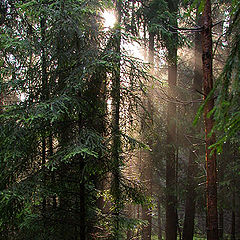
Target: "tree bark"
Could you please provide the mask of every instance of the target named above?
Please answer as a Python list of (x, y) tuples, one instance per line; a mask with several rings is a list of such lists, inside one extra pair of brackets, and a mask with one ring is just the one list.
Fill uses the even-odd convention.
[(4, 24), (6, 18), (7, 12), (8, 8), (7, 10), (7, 3), (5, 1), (1, 1), (0, 4), (0, 26)]
[(232, 202), (232, 213), (231, 228), (231, 240), (236, 240), (235, 234), (236, 224), (235, 209), (236, 204), (235, 195), (235, 191), (233, 191)]
[(154, 34), (153, 32), (149, 32), (149, 55), (148, 59), (149, 58), (148, 60), (151, 65), (152, 65), (151, 68), (152, 72), (154, 69)]
[[(211, 153), (211, 149), (208, 148), (215, 143), (215, 134), (210, 134), (213, 128), (214, 123), (213, 116), (209, 117), (208, 115), (212, 110), (214, 106), (214, 99), (212, 96), (207, 102), (204, 109), (205, 132), (205, 136), (206, 146), (205, 144), (206, 160), (207, 182), (206, 181), (207, 201), (207, 240), (218, 240), (218, 226), (217, 203), (217, 178), (216, 155), (216, 150)], [(202, 43), (202, 53), (204, 85), (204, 97), (205, 101), (213, 88), (212, 62), (212, 30), (211, 7), (211, 0), (206, 0), (203, 15), (203, 20)]]
[[(86, 209), (85, 188), (85, 182), (83, 174), (82, 175), (82, 179), (80, 179), (80, 193), (79, 191), (80, 199), (80, 205), (79, 209), (80, 215), (80, 233), (79, 231), (80, 240), (85, 240), (86, 238)], [(85, 162), (83, 158), (82, 158), (80, 162), (80, 172), (83, 173), (85, 165)]]
[[(41, 98), (43, 101), (47, 99), (47, 70), (46, 55), (45, 48), (44, 43), (45, 45), (46, 27), (46, 20), (43, 16), (40, 21), (41, 33), (41, 56), (42, 84), (42, 89)], [(46, 170), (45, 166), (46, 162), (46, 142), (45, 131), (46, 129), (44, 125), (44, 130), (42, 138), (42, 163), (43, 182), (43, 188), (45, 188), (46, 182)], [(42, 205), (43, 224), (45, 225), (46, 219), (46, 196), (43, 196)]]
[(189, 240), (193, 239), (194, 232), (194, 228), (195, 208), (195, 200), (196, 196), (195, 187), (195, 178), (194, 180), (195, 174), (195, 169), (196, 165), (194, 164), (195, 156), (192, 149), (190, 149), (189, 159), (188, 166), (188, 170), (187, 189), (187, 197), (185, 205), (185, 216), (184, 221), (183, 236), (183, 240)]
[(113, 108), (112, 112), (113, 116), (113, 124), (112, 128), (113, 142), (112, 146), (113, 174), (112, 192), (114, 200), (114, 229), (113, 238), (117, 240), (121, 237), (120, 229), (120, 214), (122, 206), (121, 205), (121, 197), (120, 180), (120, 176), (121, 172), (120, 167), (121, 163), (120, 158), (121, 140), (120, 133), (120, 80), (121, 82), (120, 70), (121, 64), (120, 66), (121, 43), (121, 29), (120, 27), (121, 23), (122, 0), (116, 0), (115, 4), (117, 13), (115, 48), (116, 54), (118, 55), (116, 59), (116, 69), (114, 73), (112, 85), (112, 96)]
[[(177, 240), (177, 210), (176, 203), (177, 205), (176, 188), (176, 153), (175, 149), (176, 129), (176, 105), (173, 101), (168, 103), (167, 118), (167, 148), (166, 171), (166, 240)], [(177, 58), (178, 38), (177, 33), (173, 33), (171, 41), (167, 43), (168, 55), (168, 94), (174, 98), (175, 94), (175, 89), (177, 82)], [(170, 13), (176, 14), (178, 6), (178, 1), (168, 0), (168, 5)], [(171, 23), (177, 28), (177, 18)]]
[(161, 213), (161, 202), (159, 198), (158, 200), (158, 207), (157, 205), (158, 209), (158, 240), (162, 240), (162, 228)]
[[(236, 195), (235, 191), (236, 181), (235, 173), (233, 170), (232, 176), (233, 176), (232, 183), (232, 211), (231, 228), (231, 240), (235, 240), (236, 238), (236, 214), (235, 216), (236, 208)], [(235, 165), (235, 161), (233, 159), (233, 168), (234, 170)]]
[[(167, 146), (168, 144), (166, 167), (166, 240), (176, 240), (177, 236), (177, 216), (176, 201), (177, 203), (176, 194), (176, 164), (175, 160), (176, 156), (175, 151), (176, 125), (176, 104), (172, 102), (168, 102), (167, 121)], [(175, 88), (177, 80), (177, 48), (175, 47), (169, 50), (168, 73), (169, 95), (173, 95)]]
[(223, 146), (223, 151), (220, 158), (218, 166), (218, 172), (219, 194), (220, 198), (218, 199), (219, 209), (219, 230), (218, 235), (219, 233), (219, 239), (222, 240), (224, 239), (224, 210), (225, 192), (226, 190), (224, 186), (221, 184), (224, 180), (224, 175), (226, 167), (227, 167), (226, 164), (228, 164), (228, 161), (230, 157), (228, 154), (230, 153), (230, 148), (229, 142), (226, 142)]
[[(143, 227), (142, 235), (142, 239), (147, 240), (151, 240), (152, 228), (152, 209), (146, 206), (143, 206), (142, 209), (142, 219), (148, 222), (148, 224), (144, 229)], [(149, 155), (147, 152), (145, 155), (145, 165), (144, 170), (145, 168), (144, 175), (145, 176), (143, 176), (146, 183), (147, 193), (148, 196), (151, 196), (152, 192), (152, 172), (150, 167), (149, 166)]]
[[(144, 165), (145, 165), (143, 173), (143, 177), (146, 182), (147, 193), (150, 197), (152, 194), (152, 176), (151, 157), (152, 157), (149, 151), (145, 151)], [(148, 225), (143, 229), (143, 233), (142, 235), (143, 239), (147, 240), (151, 240), (152, 228), (152, 210), (145, 206), (143, 206), (142, 211), (142, 219), (147, 221)], [(149, 39), (148, 56), (148, 60), (151, 65), (151, 70), (152, 74), (154, 70), (154, 34), (153, 32), (149, 32)], [(153, 118), (152, 104), (151, 103), (150, 96), (147, 96), (147, 99), (145, 104), (147, 104), (146, 108), (151, 118)], [(151, 137), (147, 139), (147, 141), (149, 146), (152, 147), (152, 141)], [(147, 124), (144, 124), (143, 128), (143, 132), (145, 131), (144, 128), (148, 126), (144, 126)], [(148, 125), (152, 126), (152, 122)]]
[(219, 239), (222, 240), (223, 240), (223, 236), (224, 230), (223, 232), (224, 228), (224, 219), (223, 208), (221, 207), (219, 211)]
[[(175, 147), (174, 147), (176, 128), (176, 123), (175, 119), (176, 115), (176, 107), (175, 103), (169, 102), (168, 105), (168, 113), (167, 111), (168, 119), (168, 123), (167, 144), (169, 145), (167, 154), (166, 171), (166, 228), (166, 240), (175, 240), (177, 237), (177, 229), (176, 194), (176, 187), (175, 158)], [(170, 63), (168, 67), (168, 76), (169, 88), (176, 85), (177, 73), (177, 65), (173, 63), (173, 64)]]
[[(196, 193), (195, 189), (196, 187), (196, 183), (195, 179), (197, 166), (196, 163), (197, 158), (198, 150), (193, 148), (192, 144), (189, 148), (190, 151), (189, 156), (188, 166), (187, 187), (187, 195), (185, 205), (185, 215), (183, 231), (183, 240), (189, 240), (193, 239), (194, 233), (195, 206), (196, 202)], [(194, 55), (195, 59), (194, 68), (194, 75), (193, 86), (194, 92), (192, 96), (193, 102), (193, 109), (194, 115), (197, 113), (199, 105), (195, 101), (200, 98), (198, 92), (202, 92), (202, 72), (201, 49), (201, 35), (198, 31), (195, 34), (195, 44)], [(193, 136), (199, 132), (199, 127), (191, 132)], [(200, 22), (198, 15), (196, 18), (199, 25)]]

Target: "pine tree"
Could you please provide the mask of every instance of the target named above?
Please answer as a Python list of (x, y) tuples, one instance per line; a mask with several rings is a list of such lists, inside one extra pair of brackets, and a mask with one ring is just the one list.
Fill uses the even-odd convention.
[[(212, 96), (207, 102), (204, 111), (205, 130), (206, 152), (206, 160), (207, 182), (207, 231), (207, 238), (210, 240), (214, 239), (218, 240), (218, 227), (217, 204), (217, 177), (216, 154), (215, 150), (212, 154), (210, 148), (215, 142), (215, 133), (211, 134), (213, 127), (214, 122), (212, 116), (209, 117), (209, 113), (213, 110), (214, 106), (214, 100)], [(202, 44), (203, 76), (203, 84), (205, 100), (213, 88), (212, 62), (212, 30), (211, 7), (211, 1), (207, 0), (204, 7), (203, 15), (202, 19), (203, 23), (202, 38)]]

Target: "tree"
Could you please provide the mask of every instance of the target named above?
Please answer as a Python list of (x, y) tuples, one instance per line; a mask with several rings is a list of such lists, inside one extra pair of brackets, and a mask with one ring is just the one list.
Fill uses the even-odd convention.
[[(196, 163), (199, 152), (200, 151), (193, 147), (196, 140), (193, 140), (189, 148), (190, 154), (189, 154), (187, 178), (187, 192), (185, 206), (185, 214), (183, 232), (183, 240), (193, 239), (194, 233), (194, 226), (196, 198), (197, 193), (196, 192), (196, 179), (197, 167), (198, 167)], [(201, 64), (202, 66), (201, 57), (201, 36), (200, 32), (196, 32), (194, 35), (194, 71), (193, 88), (194, 92), (192, 97), (193, 103), (193, 107), (194, 115), (196, 114), (199, 107), (199, 105), (196, 101), (200, 99), (199, 92), (202, 92), (202, 69)], [(191, 134), (196, 137), (196, 133), (199, 132), (199, 126), (198, 129), (194, 129)], [(197, 23), (201, 24), (198, 12), (196, 18)]]
[[(21, 239), (33, 237), (37, 239), (46, 238), (51, 239), (63, 237), (67, 239), (84, 239), (91, 234), (90, 226), (97, 223), (90, 222), (90, 216), (97, 216), (95, 207), (97, 191), (94, 180), (103, 176), (102, 170), (107, 161), (103, 160), (103, 152), (106, 147), (103, 143), (103, 127), (98, 123), (103, 121), (105, 101), (101, 94), (101, 86), (105, 75), (101, 74), (104, 62), (99, 61), (102, 57), (102, 52), (98, 46), (99, 23), (93, 10), (100, 7), (97, 0), (79, 9), (79, 1), (55, 1), (55, 4), (42, 4), (28, 2), (22, 3), (11, 1), (10, 5), (8, 20), (1, 29), (5, 30), (5, 37), (1, 39), (1, 45), (5, 46), (1, 53), (3, 65), (15, 70), (6, 72), (10, 77), (4, 76), (6, 81), (5, 88), (9, 91), (18, 91), (25, 94), (25, 99), (12, 106), (6, 106), (2, 116), (3, 120), (1, 136), (1, 141), (3, 148), (1, 152), (1, 162), (6, 162), (6, 165), (1, 165), (2, 171), (1, 179), (5, 179), (7, 183), (2, 185), (1, 192), (2, 203), (1, 208), (5, 209), (5, 216), (1, 216), (1, 225), (5, 230), (1, 231), (2, 237), (7, 236)], [(14, 127), (15, 131), (8, 135), (9, 147), (6, 146), (6, 133), (10, 130), (9, 126)], [(14, 142), (17, 135), (21, 137), (12, 151)], [(7, 57), (2, 57), (4, 50)], [(12, 216), (10, 221), (5, 217)]]
[(112, 192), (114, 199), (114, 220), (113, 239), (120, 239), (121, 234), (120, 231), (120, 214), (123, 207), (122, 206), (120, 180), (121, 182), (121, 172), (120, 168), (122, 160), (120, 155), (121, 149), (121, 145), (120, 122), (120, 95), (121, 73), (121, 63), (120, 65), (121, 57), (121, 32), (122, 10), (122, 0), (116, 0), (115, 4), (117, 15), (116, 30), (114, 42), (115, 52), (116, 56), (115, 61), (115, 70), (113, 74), (112, 93), (113, 109), (112, 113), (113, 115), (112, 132), (113, 140), (112, 147), (113, 165), (114, 163), (113, 171), (113, 175)]
[[(216, 155), (216, 151), (211, 152), (210, 146), (214, 145), (216, 140), (215, 135), (212, 131), (214, 123), (213, 116), (208, 117), (212, 111), (214, 107), (214, 100), (213, 95), (206, 103), (204, 110), (205, 132), (205, 137), (206, 145), (205, 149), (206, 153), (206, 162), (207, 180), (206, 184), (207, 198), (207, 238), (210, 240), (218, 240), (218, 226), (217, 203), (217, 176)], [(203, 24), (202, 37), (202, 49), (203, 71), (203, 79), (204, 99), (206, 100), (207, 96), (209, 95), (213, 88), (212, 62), (212, 29), (211, 6), (211, 1), (207, 0), (205, 3), (202, 19)]]
[[(221, 220), (231, 215), (231, 224), (224, 220), (224, 234), (231, 234), (232, 239), (237, 238), (238, 201), (239, 167), (239, 33), (239, 3), (233, 0), (229, 17), (223, 1), (214, 8), (211, 16), (211, 4), (209, 0), (201, 1), (199, 10), (195, 9), (196, 0), (187, 11), (182, 2), (174, 0), (108, 1), (84, 1), (74, 0), (32, 1), (6, 0), (0, 2), (0, 123), (0, 238), (13, 239), (74, 239), (78, 240), (99, 239), (163, 238), (162, 226), (166, 223), (166, 240), (177, 240), (177, 228), (180, 236), (184, 213), (183, 202), (186, 196), (186, 206), (183, 239), (192, 239), (195, 233), (205, 235), (204, 190), (201, 180), (205, 175), (201, 154), (205, 151), (200, 148), (194, 153), (203, 136), (199, 128), (189, 128), (201, 98), (192, 92), (196, 90), (206, 99), (198, 113), (204, 108), (206, 149), (208, 221), (208, 239), (217, 239), (216, 150), (220, 153), (222, 145), (224, 153), (219, 164), (220, 177), (218, 183), (221, 190)], [(221, 71), (220, 57), (214, 57), (212, 51), (215, 46), (215, 53), (231, 50), (224, 68), (213, 88), (212, 64), (214, 58), (214, 74)], [(114, 8), (118, 20), (113, 28), (104, 28), (102, 12)], [(199, 49), (200, 34), (202, 30), (204, 89), (202, 94)], [(192, 19), (192, 10), (200, 13), (204, 9), (202, 26), (190, 28), (181, 25), (202, 25)], [(219, 49), (220, 37), (214, 46), (215, 35), (210, 35), (214, 25), (226, 38)], [(226, 23), (211, 23), (211, 19), (219, 18), (219, 12), (223, 13), (225, 21), (230, 24), (228, 37), (224, 32), (228, 27)], [(145, 45), (145, 62), (135, 56), (135, 52), (141, 53), (141, 45)], [(189, 59), (194, 55), (188, 45), (195, 42), (195, 63)], [(194, 231), (195, 204), (198, 212)], [(195, 153), (200, 156), (196, 161), (198, 166), (192, 164), (196, 159)], [(189, 140), (186, 134), (190, 134), (193, 140)], [(194, 41), (192, 30), (197, 34)], [(196, 177), (200, 183), (196, 188)], [(182, 14), (191, 18), (181, 18)], [(218, 138), (216, 144), (214, 132)]]
[[(176, 185), (176, 152), (175, 148), (176, 138), (176, 104), (172, 102), (168, 102), (167, 123), (167, 142), (168, 146), (166, 162), (166, 240), (173, 240), (177, 239), (177, 208)], [(169, 86), (168, 94), (174, 98), (174, 94), (175, 88), (177, 84), (177, 47), (178, 38), (177, 33), (173, 33), (172, 36), (173, 40), (169, 42), (169, 44), (167, 48), (168, 52), (168, 88)], [(168, 5), (170, 13), (177, 14), (178, 2), (172, 1), (168, 1)], [(170, 24), (177, 28), (177, 19), (175, 18)]]
[(224, 66), (223, 70), (216, 83), (215, 87), (215, 91), (218, 90), (218, 95), (216, 98), (216, 103), (214, 109), (214, 118), (216, 119), (215, 124), (214, 130), (222, 133), (218, 138), (218, 141), (211, 148), (216, 148), (219, 153), (222, 151), (222, 147), (225, 142), (229, 139), (237, 137), (239, 132), (239, 123), (240, 119), (239, 112), (239, 78), (237, 77), (239, 74), (239, 43), (240, 41), (238, 31), (239, 33), (239, 25), (240, 19), (239, 15), (240, 9), (239, 3), (236, 1), (232, 1), (231, 10), (229, 14), (230, 17), (229, 22), (229, 28), (226, 34), (226, 43), (230, 50)]

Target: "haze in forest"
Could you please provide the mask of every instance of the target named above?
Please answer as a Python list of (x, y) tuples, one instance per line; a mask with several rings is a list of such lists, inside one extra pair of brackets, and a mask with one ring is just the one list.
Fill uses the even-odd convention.
[(239, 98), (240, 8), (238, 1), (221, 1), (140, 0), (86, 1), (72, 0), (34, 1), (5, 0), (0, 2), (0, 239), (19, 240), (71, 240), (193, 240), (202, 239), (215, 240), (228, 239), (235, 240), (240, 238), (240, 193), (238, 187), (240, 180), (239, 136), (240, 120)]

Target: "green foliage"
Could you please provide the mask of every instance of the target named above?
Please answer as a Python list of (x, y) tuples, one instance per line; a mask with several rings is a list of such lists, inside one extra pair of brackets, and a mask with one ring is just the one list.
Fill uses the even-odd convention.
[[(111, 98), (109, 86), (116, 71), (120, 70), (116, 60), (122, 58), (127, 70), (122, 70), (125, 82), (121, 88), (122, 102), (130, 100), (133, 105), (131, 110), (136, 108), (139, 97), (134, 94), (143, 88), (142, 78), (146, 78), (147, 74), (146, 66), (141, 62), (128, 56), (124, 52), (120, 54), (115, 51), (114, 44), (115, 32), (102, 32), (99, 13), (107, 6), (112, 6), (112, 1), (55, 0), (57, 1), (12, 1), (8, 6), (9, 18), (0, 29), (1, 34), (0, 38), (1, 92), (1, 99), (16, 98), (11, 104), (3, 103), (0, 114), (0, 143), (1, 147), (0, 156), (0, 210), (0, 234), (1, 238), (8, 236), (13, 239), (72, 239), (80, 235), (81, 229), (78, 222), (84, 222), (87, 231), (91, 234), (100, 217), (104, 215), (98, 207), (98, 193), (105, 191), (99, 186), (116, 170), (111, 158), (111, 151), (112, 137), (109, 131), (112, 116), (107, 111), (107, 100)], [(124, 204), (131, 201), (137, 204), (143, 204), (146, 200), (140, 185), (128, 181), (121, 174), (121, 198)], [(129, 136), (122, 134), (121, 139), (127, 148), (144, 147), (142, 143)], [(112, 229), (115, 215), (110, 212), (109, 218), (102, 218), (101, 224)], [(134, 225), (122, 220), (122, 228), (126, 229)], [(113, 198), (114, 193), (108, 190), (109, 199)], [(81, 212), (84, 207), (85, 214)], [(125, 39), (129, 41), (127, 34)], [(132, 72), (130, 78), (128, 72)], [(24, 96), (20, 101), (20, 95)], [(135, 219), (135, 224), (139, 224)]]
[[(162, 47), (170, 47), (171, 44), (176, 44), (176, 40), (172, 41), (174, 34), (175, 36), (176, 29), (174, 29), (176, 24), (175, 21), (177, 16), (175, 15), (178, 13), (173, 13), (170, 7), (171, 4), (168, 4), (168, 2), (163, 0), (162, 1), (152, 0), (147, 5), (143, 5), (138, 11), (137, 14), (140, 18), (141, 16), (147, 27), (148, 32), (154, 33), (154, 35), (160, 40), (161, 38), (160, 44), (161, 42)], [(174, 3), (175, 6), (177, 6), (177, 3)]]
[(214, 116), (216, 120), (216, 124), (214, 129), (222, 133), (218, 141), (212, 148), (217, 148), (218, 152), (222, 151), (222, 146), (228, 139), (238, 137), (239, 132), (240, 128), (240, 110), (239, 106), (240, 84), (240, 71), (239, 73), (240, 65), (240, 45), (239, 28), (240, 16), (239, 18), (240, 7), (239, 3), (233, 4), (231, 15), (232, 21), (229, 30), (229, 34), (231, 34), (230, 42), (231, 50), (226, 62), (222, 73), (219, 78), (217, 82), (218, 91), (219, 91), (214, 110)]
[(239, 133), (240, 119), (239, 98), (240, 80), (239, 76), (240, 76), (239, 68), (240, 70), (240, 47), (239, 49), (240, 40), (238, 32), (239, 32), (239, 24), (240, 20), (239, 15), (239, 4), (234, 4), (232, 9), (231, 14), (232, 21), (229, 28), (229, 36), (231, 35), (230, 41), (229, 43), (231, 48), (230, 53), (227, 59), (223, 70), (221, 74), (215, 83), (214, 87), (204, 102), (200, 107), (194, 121), (195, 126), (200, 117), (207, 102), (217, 91), (217, 96), (214, 109), (210, 113), (209, 111), (208, 117), (213, 115), (216, 122), (211, 134), (214, 132), (218, 132), (220, 135), (216, 143), (211, 146), (212, 149), (217, 149), (218, 153), (222, 152), (222, 147), (225, 142), (229, 139), (237, 137)]

